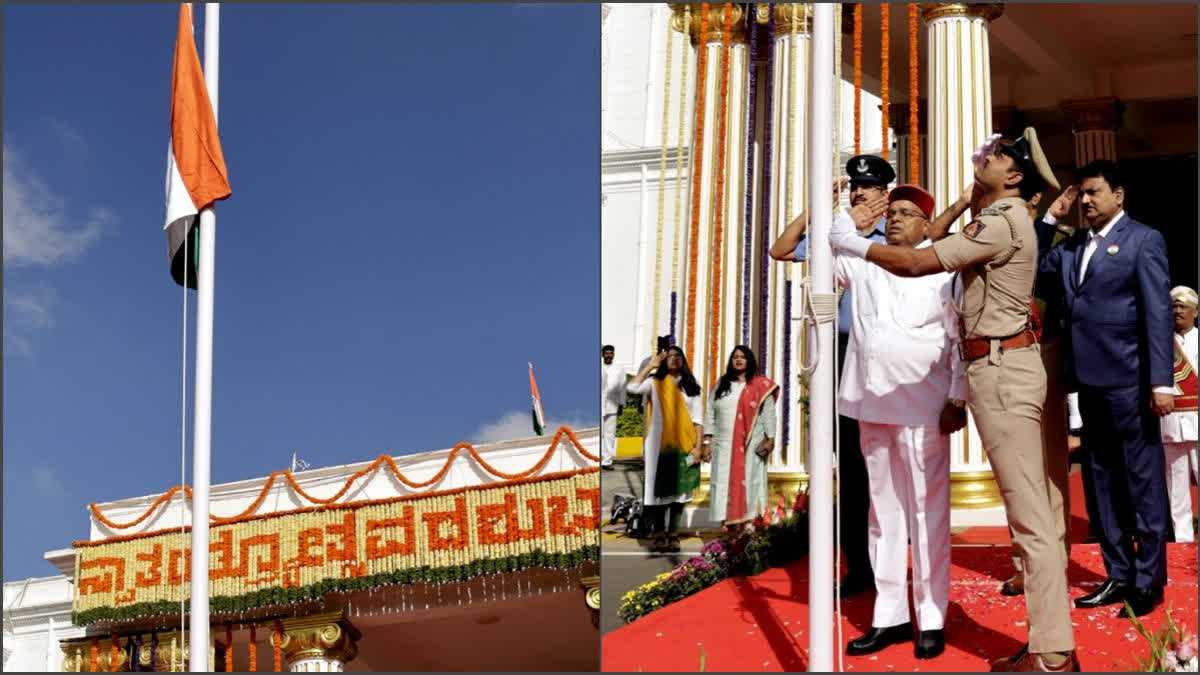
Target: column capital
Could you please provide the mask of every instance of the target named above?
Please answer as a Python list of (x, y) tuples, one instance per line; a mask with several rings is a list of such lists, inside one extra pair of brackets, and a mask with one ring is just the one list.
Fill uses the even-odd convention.
[[(908, 135), (910, 131), (910, 120), (909, 101), (889, 104), (887, 112), (890, 126), (896, 135)], [(927, 101), (923, 98), (918, 98), (918, 135), (927, 135)]]
[[(792, 33), (807, 34), (811, 31), (812, 11), (812, 5), (807, 3), (781, 3), (774, 6), (774, 32), (776, 36)], [(756, 19), (759, 23), (766, 24), (768, 15), (767, 9), (768, 5), (758, 4), (756, 11)]]
[(325, 659), (339, 661), (343, 664), (353, 659), (357, 654), (357, 642), (361, 637), (361, 633), (340, 613), (287, 618), (282, 620), (283, 633), (280, 648), (288, 667), (295, 662), (304, 659)]
[[(128, 638), (118, 637), (118, 649), (114, 666), (111, 636), (96, 636), (97, 640), (97, 672), (123, 672), (131, 670), (128, 651)], [(60, 648), (64, 655), (62, 666), (62, 672), (89, 672), (91, 668), (91, 637), (60, 641)]]
[[(692, 44), (716, 42), (720, 43), (723, 38), (725, 15), (725, 3), (710, 3), (709, 7), (706, 34), (700, 37), (701, 13), (701, 5), (694, 3), (667, 3), (673, 12), (669, 22), (673, 30), (684, 33), (689, 36)], [(731, 43), (745, 43), (747, 38), (745, 13), (741, 4), (733, 3), (730, 9)], [(687, 8), (690, 8), (690, 25), (687, 21)]]
[(937, 19), (953, 17), (966, 17), (971, 18), (980, 17), (990, 22), (1001, 15), (1004, 10), (1003, 3), (942, 3), (924, 2), (919, 4), (924, 22), (928, 23)]
[(1060, 102), (1060, 107), (1075, 132), (1092, 131), (1115, 131), (1120, 128), (1125, 107), (1121, 101), (1113, 97), (1101, 97), (1103, 98), (1069, 100)]

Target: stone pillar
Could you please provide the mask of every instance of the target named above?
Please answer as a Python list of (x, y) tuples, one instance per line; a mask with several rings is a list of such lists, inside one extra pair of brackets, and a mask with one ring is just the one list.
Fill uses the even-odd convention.
[[(705, 80), (695, 86), (703, 88), (704, 103), (702, 153), (695, 153), (694, 123), (688, 158), (700, 162), (700, 181), (691, 188), (700, 192), (698, 237), (692, 241), (690, 218), (684, 223), (685, 241), (678, 312), (680, 329), (677, 342), (687, 354), (692, 371), (706, 392), (712, 375), (708, 350), (715, 340), (717, 347), (716, 376), (723, 372), (725, 358), (737, 341), (740, 330), (738, 261), (741, 257), (740, 236), (743, 218), (746, 112), (745, 97), (747, 48), (746, 18), (741, 4), (733, 4), (729, 10), (730, 42), (727, 94), (725, 109), (724, 184), (722, 203), (721, 281), (714, 289), (714, 244), (715, 240), (718, 136), (721, 114), (719, 110), (723, 54), (722, 43), (725, 20), (725, 4), (710, 3), (706, 33), (700, 36), (701, 8), (699, 4), (690, 4), (690, 24), (686, 20), (684, 4), (672, 3), (672, 27), (689, 35), (697, 50), (704, 49), (706, 61)], [(694, 300), (686, 294), (694, 277), (695, 283), (693, 334), (687, 332), (688, 304)], [(719, 296), (717, 331), (713, 333), (712, 298), (715, 291)], [(664, 278), (670, 279), (670, 260), (663, 255)], [(690, 68), (697, 68), (699, 51), (689, 57)], [(696, 249), (696, 267), (691, 267), (687, 253)], [(695, 165), (689, 167), (689, 180), (694, 176)]]
[[(771, 176), (770, 194), (759, 197), (770, 200), (770, 244), (807, 206), (807, 184), (809, 109), (809, 66), (811, 54), (811, 4), (789, 3), (775, 5), (772, 85), (771, 132)], [(771, 262), (769, 268), (768, 315), (760, 318), (767, 324), (767, 369), (763, 373), (781, 386), (777, 409), (776, 451), (772, 452), (769, 463), (769, 500), (777, 493), (790, 494), (807, 482), (805, 455), (807, 445), (806, 422), (803, 416), (799, 375), (803, 363), (810, 357), (806, 332), (800, 324), (792, 325), (786, 304), (786, 286), (790, 278), (792, 313), (803, 304), (802, 285), (808, 270), (808, 262), (797, 264)], [(788, 445), (782, 445), (785, 405), (788, 409)], [(790, 367), (786, 373), (784, 369), (785, 346), (790, 347)], [(833, 157), (811, 159), (834, 163)], [(764, 24), (767, 5), (760, 5)], [(786, 338), (789, 327), (791, 331), (789, 346)]]
[(1117, 99), (1109, 97), (1095, 99), (1062, 101), (1059, 105), (1072, 126), (1075, 144), (1075, 162), (1077, 167), (1082, 167), (1092, 161), (1099, 159), (1116, 160), (1116, 132), (1120, 126), (1125, 105)]
[[(928, 167), (928, 189), (934, 196), (939, 211), (957, 199), (975, 175), (970, 155), (991, 134), (993, 130), (989, 38), (989, 23), (1003, 12), (1003, 4), (920, 3), (927, 37), (926, 79), (928, 96), (929, 153), (924, 162)], [(952, 524), (1003, 524), (993, 521), (1002, 515), (1002, 502), (972, 417), (968, 413), (968, 426), (951, 437), (951, 488)], [(966, 215), (951, 226), (951, 231), (958, 231), (966, 220)], [(969, 512), (989, 507), (987, 514)]]
[(344, 665), (357, 655), (357, 642), (361, 637), (360, 632), (340, 613), (335, 614), (308, 616), (283, 620), (283, 635), (280, 647), (289, 672), (343, 672)]
[[(896, 143), (893, 159), (897, 176), (897, 184), (914, 183), (923, 186), (927, 186), (929, 161), (928, 142), (927, 99), (918, 99), (918, 145), (920, 149), (919, 166), (920, 175), (915, 178), (909, 176), (910, 160), (910, 140), (912, 131), (910, 127), (909, 102), (890, 103), (888, 113), (890, 127), (895, 135)], [(939, 202), (938, 207), (942, 206)]]

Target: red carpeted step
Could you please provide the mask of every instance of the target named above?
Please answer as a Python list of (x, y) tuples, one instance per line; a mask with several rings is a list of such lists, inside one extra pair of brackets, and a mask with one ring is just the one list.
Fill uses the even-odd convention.
[[(808, 562), (802, 561), (749, 578), (730, 579), (603, 636), (603, 670), (608, 671), (696, 671), (703, 648), (707, 671), (756, 671), (805, 670), (808, 622), (807, 591)], [(935, 660), (919, 661), (913, 657), (911, 644), (896, 645), (868, 657), (843, 657), (846, 671), (987, 671), (989, 660), (1013, 654), (1025, 642), (1027, 631), (1024, 599), (1002, 597), (997, 590), (1011, 570), (1009, 546), (955, 546), (952, 553), (951, 592), (946, 627), (947, 651)], [(1135, 654), (1144, 656), (1149, 648), (1127, 620), (1115, 618), (1115, 606), (1088, 611), (1072, 610), (1078, 653), (1083, 671), (1124, 671), (1136, 666)], [(1155, 630), (1164, 623), (1168, 604), (1176, 621), (1195, 631), (1197, 599), (1197, 550), (1195, 544), (1168, 545), (1168, 583), (1164, 605), (1143, 620), (1148, 629)], [(1069, 572), (1071, 598), (1091, 592), (1104, 576), (1098, 545), (1074, 545)], [(869, 629), (874, 593), (867, 593), (843, 601), (842, 634), (834, 654), (844, 653), (844, 644)]]

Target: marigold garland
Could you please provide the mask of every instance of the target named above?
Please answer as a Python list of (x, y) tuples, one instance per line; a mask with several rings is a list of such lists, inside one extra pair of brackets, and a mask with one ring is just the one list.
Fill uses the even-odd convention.
[(861, 154), (861, 104), (862, 82), (862, 18), (863, 6), (861, 2), (855, 4), (853, 8), (853, 60), (854, 96), (853, 115), (854, 151), (856, 155)]
[(99, 656), (98, 637), (93, 636), (90, 641), (90, 668), (89, 672), (98, 672), (98, 662)]
[(119, 640), (116, 633), (112, 633), (111, 636), (110, 667), (110, 672), (117, 672), (117, 667), (119, 652)]
[(233, 672), (233, 658), (232, 635), (232, 625), (229, 623), (226, 624), (224, 663), (225, 661), (225, 672)]
[(719, 340), (722, 268), (725, 171), (725, 151), (727, 131), (727, 108), (730, 64), (730, 45), (733, 3), (725, 3), (723, 15), (722, 48), (722, 67), (718, 103), (717, 154), (716, 165), (717, 173), (713, 207), (715, 212), (713, 239), (713, 260), (711, 293), (711, 320), (709, 336), (709, 388), (715, 387), (719, 357)]
[(890, 144), (889, 139), (889, 79), (890, 19), (888, 3), (884, 2), (880, 5), (881, 13), (881, 108), (882, 112), (881, 125), (881, 133), (882, 157), (885, 161), (889, 159)]
[(257, 647), (256, 642), (256, 628), (254, 624), (250, 624), (250, 631), (249, 654), (249, 672), (256, 672), (257, 669), (256, 656)]
[(909, 137), (910, 166), (909, 170), (910, 182), (919, 183), (919, 135), (917, 98), (918, 94), (917, 18), (918, 7), (917, 3), (908, 3), (909, 41), (909, 124), (910, 128)]
[[(543, 468), (554, 454), (562, 435), (566, 435), (581, 455), (593, 461), (599, 461), (599, 457), (591, 454), (582, 445), (573, 431), (565, 426), (559, 428), (546, 452), (534, 466), (523, 472), (512, 474), (499, 471), (486, 462), (469, 442), (460, 443), (453, 448), (441, 470), (426, 482), (412, 482), (399, 471), (390, 455), (382, 455), (365, 468), (351, 476), (337, 493), (328, 499), (313, 497), (303, 490), (295, 480), (289, 470), (272, 472), (255, 501), (241, 513), (228, 517), (210, 516), (210, 521), (215, 524), (239, 522), (256, 511), (266, 498), (276, 478), (282, 475), (295, 492), (314, 504), (331, 505), (348, 492), (354, 481), (363, 476), (369, 474), (382, 464), (386, 464), (399, 481), (410, 488), (417, 489), (437, 483), (446, 475), (459, 452), (465, 449), (486, 470), (494, 476), (510, 480), (527, 478)], [(88, 508), (96, 519), (111, 529), (117, 530), (131, 528), (141, 523), (181, 488), (190, 499), (193, 494), (188, 486), (176, 486), (164, 493), (140, 516), (131, 522), (122, 524), (114, 522), (102, 514), (93, 502)]]
[(694, 361), (697, 267), (701, 189), (701, 175), (703, 152), (703, 142), (706, 78), (706, 38), (708, 23), (709, 3), (701, 3), (700, 32), (697, 38), (698, 48), (697, 75), (696, 83), (697, 93), (697, 103), (694, 148), (691, 158), (693, 165), (693, 173), (691, 185), (692, 197), (691, 231), (689, 243), (688, 292), (687, 303), (685, 356), (690, 363)]
[(274, 623), (274, 630), (272, 636), (273, 652), (274, 672), (282, 672), (282, 657), (281, 653), (282, 631), (282, 623), (277, 619)]

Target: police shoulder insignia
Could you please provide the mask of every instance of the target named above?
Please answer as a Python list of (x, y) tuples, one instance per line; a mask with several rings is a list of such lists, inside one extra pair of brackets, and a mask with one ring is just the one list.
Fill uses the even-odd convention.
[(967, 238), (976, 239), (985, 226), (985, 223), (979, 219), (975, 219), (963, 228), (963, 233)]

